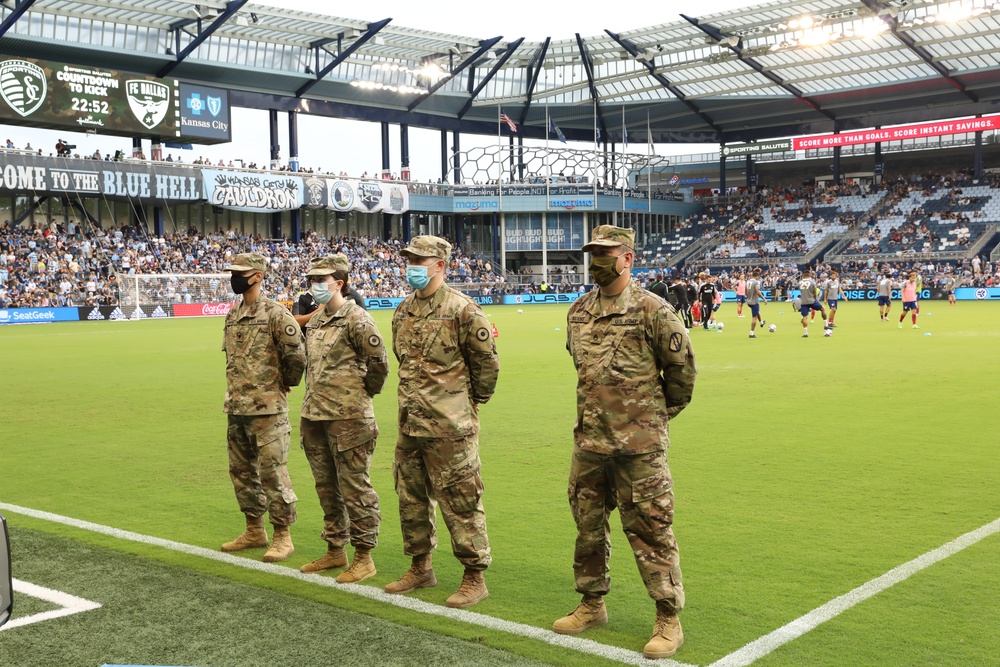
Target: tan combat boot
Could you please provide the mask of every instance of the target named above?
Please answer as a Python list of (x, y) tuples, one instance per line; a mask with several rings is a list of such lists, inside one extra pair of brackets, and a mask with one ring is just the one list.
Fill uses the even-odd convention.
[(554, 632), (561, 634), (578, 634), (589, 628), (602, 626), (607, 624), (608, 618), (603, 596), (591, 595), (584, 595), (580, 604), (566, 616), (555, 621), (552, 628)]
[(432, 561), (430, 553), (413, 557), (411, 568), (398, 580), (385, 586), (384, 591), (391, 594), (408, 594), (419, 588), (427, 588), (435, 586), (437, 582), (432, 567)]
[(273, 544), (264, 555), (263, 562), (278, 562), (286, 559), (294, 553), (294, 548), (288, 526), (282, 526), (274, 525)]
[(336, 578), (337, 583), (358, 583), (374, 576), (377, 572), (375, 565), (372, 559), (370, 550), (366, 549), (356, 549), (354, 557), (350, 567)]
[(320, 558), (311, 562), (301, 566), (300, 571), (304, 573), (315, 573), (336, 568), (346, 567), (348, 562), (346, 554), (343, 548), (338, 548), (330, 546), (325, 554)]
[(485, 582), (483, 570), (472, 570), (467, 568), (464, 574), (459, 589), (446, 600), (446, 606), (454, 608), (462, 608), (475, 605), (489, 595)]
[(248, 517), (246, 519), (246, 528), (243, 533), (231, 541), (223, 544), (220, 549), (224, 552), (232, 552), (255, 548), (263, 548), (268, 546), (268, 538), (264, 526), (264, 517)]
[(668, 611), (657, 605), (657, 615), (652, 637), (643, 649), (643, 654), (646, 658), (653, 659), (666, 658), (674, 655), (684, 641), (682, 628), (677, 614), (672, 611)]

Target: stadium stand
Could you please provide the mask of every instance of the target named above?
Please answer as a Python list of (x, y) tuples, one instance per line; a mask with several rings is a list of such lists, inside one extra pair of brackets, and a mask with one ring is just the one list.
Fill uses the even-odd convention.
[[(134, 228), (83, 231), (79, 226), (66, 229), (54, 221), (43, 228), (34, 225), (13, 228), (5, 221), (0, 227), (0, 307), (28, 307), (117, 305), (116, 274), (147, 273), (206, 274), (222, 273), (231, 256), (240, 252), (259, 252), (270, 258), (269, 297), (290, 302), (304, 286), (304, 276), (311, 258), (337, 252), (348, 254), (354, 264), (351, 285), (366, 297), (403, 297), (410, 291), (405, 282), (405, 262), (399, 255), (402, 241), (364, 237), (319, 238), (313, 231), (299, 244), (238, 234), (233, 231), (205, 234), (190, 232), (151, 237)], [(482, 292), (508, 289), (504, 278), (487, 258), (467, 255), (456, 245), (449, 270), (450, 284)], [(192, 302), (196, 297), (181, 283), (175, 292), (163, 295), (164, 303)]]

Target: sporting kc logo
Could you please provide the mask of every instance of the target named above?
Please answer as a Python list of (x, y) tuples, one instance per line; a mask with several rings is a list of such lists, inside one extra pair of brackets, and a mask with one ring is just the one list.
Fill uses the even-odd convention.
[(22, 117), (26, 117), (38, 109), (44, 101), (47, 93), (47, 85), (45, 73), (39, 66), (33, 63), (21, 60), (8, 60), (0, 63), (0, 94), (8, 105)]
[(170, 107), (170, 87), (164, 84), (147, 80), (127, 80), (126, 85), (126, 93), (130, 108), (137, 119), (148, 129), (152, 129), (163, 121)]

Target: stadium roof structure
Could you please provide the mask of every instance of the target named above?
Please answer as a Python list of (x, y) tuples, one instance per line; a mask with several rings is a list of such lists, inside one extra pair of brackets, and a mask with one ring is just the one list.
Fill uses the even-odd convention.
[(995, 39), (1000, 30), (1000, 0), (783, 0), (705, 16), (679, 16), (672, 22), (619, 33), (611, 26), (603, 35), (534, 41), (500, 36), (469, 37), (398, 27), (388, 18), (365, 21), (252, 4), (245, 0), (11, 0), (0, 6), (0, 52), (172, 77), (232, 89), (234, 104), (486, 134), (496, 132), (499, 113), (507, 114), (527, 136), (542, 137), (550, 115), (570, 140), (593, 141), (598, 127), (604, 141), (623, 142), (623, 121), (632, 142), (737, 142), (1000, 112), (1000, 59)]

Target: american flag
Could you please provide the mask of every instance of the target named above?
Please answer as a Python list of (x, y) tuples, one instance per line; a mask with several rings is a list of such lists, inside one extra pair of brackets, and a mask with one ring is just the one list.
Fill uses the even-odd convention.
[(513, 120), (506, 114), (500, 114), (500, 121), (505, 122), (513, 133), (517, 133), (517, 127)]

